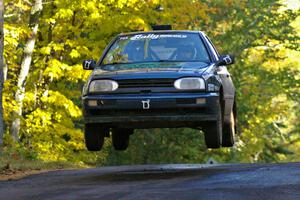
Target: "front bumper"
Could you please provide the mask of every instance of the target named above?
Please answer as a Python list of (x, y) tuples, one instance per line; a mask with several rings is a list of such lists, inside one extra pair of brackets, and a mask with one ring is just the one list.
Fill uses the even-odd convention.
[[(99, 123), (111, 127), (124, 127), (129, 126), (135, 128), (177, 127), (192, 126), (196, 126), (196, 125), (206, 121), (213, 121), (217, 120), (218, 112), (219, 94), (215, 93), (160, 93), (156, 94), (140, 94), (98, 95), (89, 95), (83, 97), (83, 107), (85, 123)], [(92, 106), (88, 105), (90, 100), (94, 100), (98, 103)]]

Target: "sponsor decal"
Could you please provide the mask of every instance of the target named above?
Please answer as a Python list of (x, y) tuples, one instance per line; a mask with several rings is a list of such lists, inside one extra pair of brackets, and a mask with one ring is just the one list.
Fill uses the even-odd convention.
[[(130, 40), (136, 40), (147, 39), (151, 39), (168, 38), (187, 38), (187, 35), (179, 34), (137, 34), (139, 35), (135, 35), (131, 37), (130, 36)], [(129, 38), (128, 37), (121, 37), (120, 40), (124, 40)]]
[(84, 69), (90, 69), (90, 66), (92, 62), (92, 60), (87, 60), (86, 62), (85, 60)]
[(226, 55), (228, 56), (224, 57), (225, 63), (227, 64), (231, 64), (232, 62), (232, 58), (231, 60), (230, 56)]
[(128, 36), (123, 36), (118, 39), (120, 40), (127, 40), (128, 38)]

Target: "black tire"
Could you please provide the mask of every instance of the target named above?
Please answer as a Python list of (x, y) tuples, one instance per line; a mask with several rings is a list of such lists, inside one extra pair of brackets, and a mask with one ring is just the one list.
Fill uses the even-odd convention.
[(222, 146), (225, 147), (230, 147), (234, 146), (235, 140), (235, 134), (236, 130), (235, 117), (232, 109), (230, 117), (230, 121), (229, 124), (224, 124), (223, 129), (222, 142)]
[(217, 121), (209, 122), (207, 122), (205, 126), (203, 128), (205, 139), (205, 141), (207, 148), (213, 148), (215, 149), (220, 148), (222, 139), (222, 130), (223, 126), (222, 119), (221, 105), (219, 103), (218, 108), (218, 114)]
[(125, 129), (117, 128), (112, 130), (112, 142), (115, 150), (122, 151), (126, 150), (128, 148), (129, 144), (129, 137), (132, 133), (133, 135), (133, 129)]
[(89, 151), (100, 151), (102, 148), (104, 141), (104, 137), (107, 133), (108, 135), (109, 130), (108, 128), (104, 128), (97, 124), (85, 124), (85, 130), (84, 134), (85, 138), (85, 142), (86, 146)]

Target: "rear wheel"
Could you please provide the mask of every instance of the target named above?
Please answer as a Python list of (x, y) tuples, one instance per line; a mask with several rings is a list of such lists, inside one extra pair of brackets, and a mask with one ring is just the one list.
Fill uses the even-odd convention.
[(86, 146), (89, 151), (100, 151), (102, 148), (104, 141), (104, 137), (109, 133), (109, 129), (108, 128), (104, 128), (101, 126), (97, 124), (85, 124), (85, 130), (84, 134), (85, 138), (85, 142)]
[(222, 124), (221, 107), (219, 103), (218, 108), (218, 114), (217, 121), (209, 122), (206, 123), (206, 124), (203, 128), (205, 139), (205, 141), (207, 148), (220, 148), (222, 139)]
[(116, 150), (126, 150), (129, 144), (129, 137), (132, 133), (133, 135), (133, 129), (127, 129), (117, 128), (112, 130), (112, 142), (115, 149)]

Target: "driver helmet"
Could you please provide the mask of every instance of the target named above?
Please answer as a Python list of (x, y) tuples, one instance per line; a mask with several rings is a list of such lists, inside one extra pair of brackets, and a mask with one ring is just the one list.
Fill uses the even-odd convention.
[(180, 46), (177, 50), (178, 51), (177, 56), (177, 60), (189, 60), (194, 59), (195, 53), (195, 48), (193, 46), (189, 45), (184, 45)]

